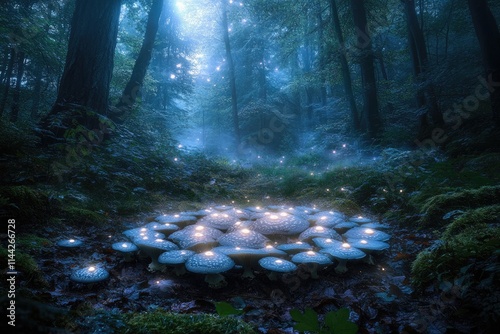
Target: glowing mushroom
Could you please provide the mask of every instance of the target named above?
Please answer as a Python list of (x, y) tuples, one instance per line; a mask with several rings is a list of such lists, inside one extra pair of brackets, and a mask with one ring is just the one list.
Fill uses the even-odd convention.
[(109, 272), (102, 268), (94, 266), (88, 266), (90, 267), (83, 268), (75, 271), (71, 274), (70, 279), (75, 282), (80, 283), (94, 283), (98, 282), (103, 281), (109, 278)]
[(237, 246), (242, 247), (255, 248), (255, 249), (264, 247), (269, 240), (263, 235), (257, 232), (244, 228), (237, 231), (221, 236), (218, 240), (220, 245), (225, 246)]
[(158, 263), (174, 268), (174, 273), (179, 276), (184, 274), (186, 271), (184, 265), (188, 258), (194, 255), (196, 252), (189, 250), (173, 250), (162, 253), (158, 258)]
[(243, 269), (242, 278), (254, 278), (253, 270), (258, 266), (258, 260), (269, 255), (263, 249), (259, 249), (244, 247), (220, 246), (213, 249), (213, 251), (219, 252), (228, 256), (236, 263), (234, 264), (241, 266)]
[(321, 269), (327, 266), (332, 264), (331, 259), (326, 255), (317, 252), (311, 251), (301, 252), (294, 255), (291, 259), (292, 262), (300, 264), (305, 264), (311, 273), (311, 277), (315, 279), (319, 277), (317, 273), (318, 269)]
[(300, 241), (296, 241), (298, 242), (278, 245), (276, 248), (285, 252), (288, 254), (292, 255), (300, 252), (312, 250), (313, 248), (310, 244)]
[(307, 220), (285, 212), (280, 213), (271, 214), (256, 220), (252, 225), (252, 229), (256, 231), (265, 235), (297, 235), (307, 229), (310, 225)]
[(344, 236), (347, 238), (360, 239), (371, 240), (386, 241), (390, 239), (390, 235), (384, 232), (380, 231), (371, 228), (367, 228), (360, 226), (362, 227), (356, 227), (351, 229), (344, 233)]
[(214, 212), (202, 218), (197, 222), (200, 224), (209, 227), (214, 228), (225, 231), (233, 225), (238, 219), (232, 215), (225, 212)]
[(299, 235), (299, 239), (302, 241), (306, 241), (311, 239), (315, 237), (321, 237), (333, 239), (338, 240), (342, 240), (342, 238), (337, 232), (332, 229), (321, 226), (316, 226), (308, 228)]
[(112, 244), (112, 249), (122, 254), (125, 262), (129, 262), (133, 260), (133, 256), (139, 249), (136, 245), (130, 242), (117, 242)]
[(265, 257), (258, 261), (260, 266), (268, 271), (267, 274), (268, 278), (272, 280), (277, 280), (279, 274), (294, 272), (298, 268), (295, 264), (287, 260), (281, 258), (275, 257)]
[(205, 281), (213, 288), (219, 288), (227, 284), (227, 283), (221, 273), (228, 271), (234, 267), (235, 263), (229, 256), (215, 251), (207, 251), (202, 253), (196, 254), (188, 258), (185, 264), (186, 270), (194, 273), (205, 274)]
[(348, 243), (342, 243), (342, 245), (338, 246), (331, 247), (320, 250), (321, 253), (329, 254), (331, 256), (339, 262), (335, 270), (338, 273), (345, 273), (347, 270), (346, 264), (348, 260), (355, 260), (364, 258), (367, 255), (362, 251), (353, 247)]
[(83, 245), (83, 243), (81, 240), (70, 238), (72, 239), (69, 239), (59, 240), (56, 244), (61, 247), (66, 248), (74, 248)]
[(376, 240), (368, 239), (347, 239), (348, 243), (354, 247), (359, 249), (363, 251), (367, 254), (366, 262), (370, 264), (374, 264), (372, 253), (376, 252), (380, 252), (384, 250), (389, 248), (389, 244), (385, 242)]
[(150, 257), (152, 261), (147, 268), (151, 271), (162, 270), (165, 268), (158, 262), (158, 258), (160, 254), (166, 251), (173, 250), (177, 250), (179, 247), (175, 244), (169, 241), (162, 239), (153, 239), (146, 236), (141, 239), (138, 239), (134, 242), (140, 251), (144, 253)]

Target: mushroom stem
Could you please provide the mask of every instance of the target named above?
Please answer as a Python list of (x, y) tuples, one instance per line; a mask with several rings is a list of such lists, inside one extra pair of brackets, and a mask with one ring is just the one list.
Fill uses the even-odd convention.
[(152, 262), (148, 265), (148, 271), (152, 272), (159, 271), (164, 271), (166, 267), (165, 265), (161, 264), (156, 260), (158, 259), (152, 258)]
[(205, 283), (206, 281), (209, 285), (209, 287), (216, 289), (221, 288), (227, 285), (227, 283), (223, 275), (219, 274), (206, 274), (205, 279)]
[(241, 277), (244, 278), (246, 278), (253, 279), (255, 276), (251, 267), (248, 266), (244, 266), (244, 271)]
[(177, 276), (181, 276), (185, 274), (186, 272), (186, 270), (184, 264), (180, 265), (174, 267), (174, 272)]
[(335, 269), (335, 272), (338, 274), (342, 274), (346, 272), (348, 270), (346, 266), (347, 260), (343, 259), (338, 259), (338, 263), (339, 262)]
[(373, 259), (373, 257), (370, 253), (366, 252), (367, 255), (364, 259), (363, 257), (363, 262), (364, 262), (370, 265), (374, 265), (375, 263)]

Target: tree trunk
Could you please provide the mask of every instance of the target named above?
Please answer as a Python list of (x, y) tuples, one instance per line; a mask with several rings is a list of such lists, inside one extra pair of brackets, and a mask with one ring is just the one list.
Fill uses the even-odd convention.
[(33, 119), (37, 118), (39, 114), (40, 98), (42, 87), (42, 80), (43, 70), (40, 64), (35, 63), (34, 66), (35, 66), (34, 73), (35, 78), (35, 82), (33, 90), (32, 104), (30, 113), (30, 117)]
[[(130, 78), (123, 92), (120, 100), (116, 106), (119, 110), (119, 114), (118, 117), (122, 118), (124, 112), (132, 108), (136, 102), (137, 98), (139, 95), (149, 65), (151, 60), (154, 45), (159, 24), (159, 20), (162, 10), (164, 0), (153, 0), (149, 14), (144, 38), (142, 46), (136, 61)], [(117, 117), (113, 117), (114, 120)]]
[(235, 71), (233, 59), (231, 50), (231, 46), (229, 36), (229, 31), (227, 15), (227, 8), (226, 1), (222, 0), (222, 20), (223, 38), (225, 46), (227, 62), (228, 65), (230, 85), (233, 125), (235, 137), (236, 151), (239, 147), (241, 142), (239, 123), (238, 109), (237, 94), (236, 86)]
[(344, 39), (340, 23), (337, 5), (335, 0), (330, 0), (330, 5), (331, 13), (333, 21), (334, 28), (340, 48), (339, 60), (341, 65), (344, 88), (346, 96), (349, 102), (351, 114), (351, 120), (352, 126), (355, 131), (360, 131), (360, 125), (359, 116), (357, 108), (356, 102), (353, 91), (352, 84), (351, 74), (349, 68), (346, 55)]
[(21, 86), (22, 78), (24, 74), (24, 68), (25, 54), (22, 50), (18, 54), (17, 72), (16, 81), (16, 85), (13, 94), (13, 100), (11, 108), (10, 119), (11, 122), (16, 122), (18, 118), (19, 114), (20, 106), (20, 100)]
[(64, 105), (68, 103), (80, 105), (89, 108), (98, 113), (106, 115), (108, 110), (109, 89), (113, 68), (113, 60), (116, 42), (121, 4), (121, 0), (76, 0), (75, 8), (71, 25), (71, 29), (65, 66), (59, 87), (58, 95), (52, 112), (64, 111)]
[(414, 0), (402, 0), (404, 7), (407, 21), (408, 37), (414, 75), (418, 86), (416, 95), (417, 107), (419, 108), (426, 107), (427, 111), (420, 115), (420, 129), (421, 133), (427, 132), (429, 127), (428, 115), (430, 115), (433, 123), (433, 125), (442, 126), (444, 122), (443, 116), (439, 109), (439, 106), (435, 94), (433, 84), (427, 81), (428, 63), (428, 58), (426, 45), (423, 33), (419, 26)]
[(4, 80), (8, 66), (9, 62), (10, 47), (6, 46), (4, 48), (3, 60), (2, 65), (0, 69), (0, 84), (4, 82)]
[(4, 93), (2, 97), (2, 99), (0, 103), (0, 117), (2, 116), (5, 109), (6, 104), (11, 84), (11, 79), (14, 65), (14, 61), (16, 57), (16, 48), (12, 46), (10, 53), (10, 57), (5, 77), (5, 82)]
[(353, 15), (354, 23), (356, 27), (357, 33), (358, 48), (360, 53), (360, 61), (362, 80), (364, 107), (363, 114), (361, 118), (361, 130), (367, 134), (370, 139), (374, 139), (378, 137), (381, 126), (381, 122), (379, 112), (376, 81), (374, 63), (374, 59), (371, 40), (368, 29), (366, 13), (364, 5), (364, 0), (351, 0), (351, 8)]
[(493, 116), (493, 121), (496, 126), (500, 128), (500, 34), (497, 23), (488, 5), (487, 0), (467, 0), (475, 30), (479, 43), (481, 49), (487, 80), (490, 84), (490, 97)]

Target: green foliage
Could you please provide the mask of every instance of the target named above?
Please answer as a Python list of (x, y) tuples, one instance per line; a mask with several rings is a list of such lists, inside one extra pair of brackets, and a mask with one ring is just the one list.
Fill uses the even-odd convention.
[(38, 223), (46, 221), (50, 214), (52, 209), (51, 202), (48, 195), (43, 191), (26, 186), (5, 186), (0, 188), (0, 196), (3, 202), (8, 204), (3, 207), (7, 214), (18, 219), (20, 223), (19, 226), (21, 229), (23, 224)]
[(28, 233), (27, 234), (23, 233), (23, 234), (16, 236), (16, 245), (25, 252), (29, 253), (38, 252), (51, 246), (52, 246), (52, 242), (50, 240)]
[(300, 332), (307, 332), (323, 334), (355, 334), (358, 330), (358, 326), (349, 320), (349, 309), (345, 308), (342, 308), (336, 311), (331, 311), (325, 314), (323, 323), (320, 323), (317, 312), (310, 308), (306, 308), (303, 313), (296, 309), (291, 310), (290, 314), (293, 320), (298, 323), (294, 325), (294, 329)]
[(106, 222), (106, 218), (103, 214), (80, 207), (71, 206), (69, 207), (64, 207), (62, 210), (62, 216), (69, 225), (76, 226), (86, 225), (89, 226), (100, 226)]
[(126, 326), (122, 329), (122, 333), (127, 334), (158, 334), (162, 333), (179, 334), (253, 334), (256, 333), (250, 325), (234, 317), (221, 317), (216, 315), (206, 314), (178, 314), (167, 312), (160, 310), (156, 310), (151, 312), (126, 315)]
[(500, 203), (500, 186), (486, 186), (476, 189), (471, 189), (460, 191), (455, 191), (450, 193), (437, 195), (428, 199), (421, 208), (424, 215), (421, 221), (424, 225), (440, 226), (443, 222), (443, 216), (448, 212), (455, 210), (465, 210), (493, 204)]
[(239, 309), (233, 308), (235, 307), (226, 302), (215, 302), (216, 311), (219, 316), (239, 315), (243, 315), (244, 311)]
[[(34, 288), (46, 287), (49, 285), (45, 279), (43, 272), (41, 271), (33, 257), (23, 251), (16, 248), (15, 257), (15, 268), (19, 275), (19, 281), (22, 281), (24, 286)], [(7, 259), (9, 254), (8, 250), (2, 246), (0, 246), (0, 257), (3, 259)]]

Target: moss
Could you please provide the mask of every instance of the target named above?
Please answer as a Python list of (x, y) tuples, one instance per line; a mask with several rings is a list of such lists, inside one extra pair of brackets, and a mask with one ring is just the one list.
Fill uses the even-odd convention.
[(33, 189), (27, 186), (8, 186), (0, 188), (0, 195), (3, 203), (9, 203), (4, 206), (7, 216), (18, 218), (23, 224), (28, 223), (36, 224), (37, 223), (44, 222), (49, 215), (50, 217), (50, 211), (51, 207), (48, 195), (42, 191)]
[(30, 253), (33, 252), (37, 252), (52, 245), (51, 241), (45, 238), (42, 238), (32, 234), (21, 234), (16, 239), (16, 246), (23, 251)]
[(331, 202), (331, 204), (332, 208), (336, 208), (335, 209), (348, 215), (353, 215), (361, 213), (362, 211), (361, 207), (353, 201), (352, 201), (348, 199), (336, 199)]
[[(35, 260), (29, 255), (23, 252), (16, 249), (15, 254), (15, 269), (20, 275), (18, 276), (19, 282), (23, 282), (27, 287), (34, 287), (38, 288), (43, 287), (47, 287), (48, 285), (47, 281), (46, 281), (42, 272), (38, 266)], [(8, 259), (9, 253), (7, 249), (0, 246), (0, 257), (4, 259)]]
[(106, 221), (106, 217), (102, 214), (89, 210), (82, 208), (70, 206), (63, 209), (62, 217), (71, 225), (79, 225), (81, 224), (97, 226), (102, 225)]
[(464, 190), (435, 196), (427, 200), (422, 207), (422, 211), (424, 215), (421, 220), (421, 224), (428, 226), (441, 226), (443, 222), (443, 216), (448, 212), (455, 210), (466, 210), (494, 204), (500, 203), (500, 186), (485, 186), (477, 189)]
[(412, 283), (418, 288), (424, 287), (434, 281), (439, 281), (452, 280), (460, 276), (462, 269), (470, 264), (478, 263), (487, 259), (497, 250), (500, 249), (500, 224), (489, 224), (498, 220), (498, 215), (500, 206), (497, 205), (469, 211), (459, 218), (446, 229), (442, 243), (437, 247), (425, 250), (418, 255), (412, 266)]
[(448, 225), (443, 235), (444, 240), (453, 240), (454, 237), (459, 234), (470, 233), (474, 233), (488, 228), (488, 224), (493, 223), (500, 223), (500, 205), (492, 205), (468, 211)]
[(208, 314), (176, 314), (159, 310), (147, 313), (133, 314), (127, 316), (126, 323), (123, 333), (144, 334), (166, 333), (175, 334), (229, 334), (233, 333), (238, 334), (243, 334), (256, 333), (250, 325), (234, 317), (224, 317)]

